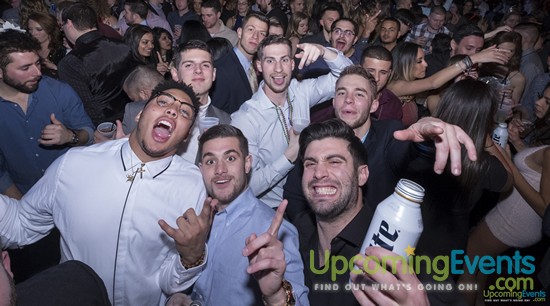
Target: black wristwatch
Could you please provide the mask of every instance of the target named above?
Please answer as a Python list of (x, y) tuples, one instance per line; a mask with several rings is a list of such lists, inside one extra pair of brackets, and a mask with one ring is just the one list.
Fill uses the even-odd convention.
[(79, 140), (79, 138), (78, 134), (75, 130), (71, 129), (69, 129), (73, 134), (72, 138), (70, 142), (71, 145), (75, 145), (78, 144)]

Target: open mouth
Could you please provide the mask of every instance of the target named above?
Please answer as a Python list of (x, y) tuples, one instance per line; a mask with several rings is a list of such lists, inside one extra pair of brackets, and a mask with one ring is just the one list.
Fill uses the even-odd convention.
[(272, 77), (274, 84), (278, 85), (279, 86), (285, 85), (284, 84), (285, 80), (285, 76), (274, 76), (276, 77)]
[(166, 141), (170, 138), (171, 134), (173, 131), (173, 125), (170, 121), (166, 120), (160, 120), (153, 128), (153, 135), (156, 141), (162, 142)]
[(335, 48), (340, 51), (341, 51), (345, 48), (346, 44), (346, 42), (341, 40), (337, 40), (336, 43)]

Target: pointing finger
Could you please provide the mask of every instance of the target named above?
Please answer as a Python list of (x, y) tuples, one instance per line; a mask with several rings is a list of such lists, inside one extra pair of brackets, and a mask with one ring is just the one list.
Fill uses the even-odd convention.
[(283, 221), (284, 213), (286, 209), (288, 202), (287, 200), (283, 200), (277, 209), (276, 213), (270, 226), (267, 232), (271, 235), (276, 237), (278, 236), (278, 232)]

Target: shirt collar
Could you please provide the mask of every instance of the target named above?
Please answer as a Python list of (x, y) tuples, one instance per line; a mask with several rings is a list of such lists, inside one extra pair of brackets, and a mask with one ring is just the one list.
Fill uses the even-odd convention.
[(361, 209), (348, 225), (336, 236), (345, 241), (349, 244), (351, 244), (357, 247), (361, 246), (369, 227), (373, 214), (370, 207), (368, 205), (364, 205)]
[(235, 220), (243, 216), (247, 216), (251, 215), (253, 210), (254, 210), (257, 199), (254, 196), (250, 188), (248, 186), (244, 191), (223, 210), (215, 214), (217, 215), (226, 214), (227, 224), (231, 224)]
[[(122, 170), (130, 174), (130, 172), (134, 173), (139, 167), (142, 162), (133, 151), (131, 148), (129, 141), (121, 146), (121, 158)], [(148, 162), (142, 164), (145, 164), (143, 175), (144, 176), (155, 178), (164, 172), (168, 169), (173, 159), (173, 154), (171, 156), (158, 160)]]
[(252, 64), (246, 57), (238, 48), (239, 47), (234, 47), (233, 49), (239, 61), (245, 72), (246, 73), (248, 74), (248, 69), (249, 71), (250, 67)]
[[(270, 109), (275, 107), (274, 105), (269, 98), (268, 98), (263, 89), (263, 86), (265, 82), (262, 80), (259, 85), (257, 91), (253, 95), (251, 99), (253, 100), (257, 100), (258, 101), (257, 106), (259, 109), (264, 110)], [(282, 107), (283, 108), (284, 108), (294, 101), (295, 96), (291, 89), (290, 85), (287, 91), (287, 95), (288, 99)]]

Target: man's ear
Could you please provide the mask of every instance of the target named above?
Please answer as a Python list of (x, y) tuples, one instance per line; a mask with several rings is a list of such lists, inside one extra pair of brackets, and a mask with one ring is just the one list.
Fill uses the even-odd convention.
[[(255, 63), (256, 67), (256, 69), (259, 73), (263, 73), (263, 71), (261, 65), (261, 61), (257, 59), (256, 59), (254, 63)], [(294, 62), (293, 60), (292, 62)]]
[(248, 175), (250, 173), (252, 165), (252, 160), (253, 158), (251, 154), (249, 154), (249, 155), (245, 157), (245, 165), (244, 163), (245, 169), (245, 173)]
[(240, 27), (236, 30), (238, 37), (239, 41), (241, 40), (242, 36), (242, 28)]
[(2, 265), (3, 265), (5, 269), (11, 277), (12, 279), (13, 277), (13, 273), (11, 270), (11, 261), (9, 255), (7, 251), (1, 251)]
[(358, 180), (359, 186), (363, 186), (367, 181), (369, 176), (369, 172), (368, 167), (367, 165), (362, 165), (358, 167)]
[(379, 93), (377, 98), (373, 100), (371, 104), (370, 113), (372, 113), (376, 112), (379, 106), (379, 101), (378, 99), (380, 95)]
[(170, 73), (172, 78), (175, 82), (179, 82), (179, 79), (177, 69), (175, 67), (171, 67), (170, 69)]

